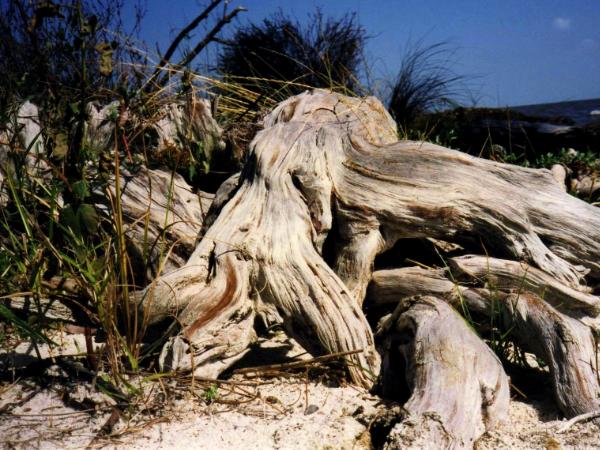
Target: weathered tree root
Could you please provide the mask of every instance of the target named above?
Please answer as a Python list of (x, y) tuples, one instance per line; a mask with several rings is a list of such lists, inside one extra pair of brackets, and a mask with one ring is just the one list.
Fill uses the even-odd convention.
[(510, 329), (517, 343), (523, 348), (537, 355), (548, 364), (558, 407), (568, 418), (600, 408), (600, 387), (597, 376), (596, 345), (592, 332), (589, 327), (577, 320), (560, 313), (534, 294), (522, 293), (507, 296), (502, 303), (502, 317), (505, 329)]
[[(125, 169), (121, 170), (120, 186), (122, 211), (125, 224), (125, 234), (129, 245), (130, 255), (134, 260), (134, 265), (138, 270), (146, 268), (146, 273), (139, 274), (151, 280), (160, 274), (169, 272), (184, 265), (194, 250), (198, 235), (213, 199), (213, 195), (203, 192), (194, 193), (191, 188), (179, 174), (163, 170), (141, 167), (134, 172)], [(110, 189), (112, 196), (117, 195), (114, 177), (110, 181)]]
[[(442, 298), (466, 315), (469, 311), (490, 317), (522, 347), (536, 354), (549, 365), (558, 405), (569, 416), (597, 409), (599, 397), (593, 331), (599, 329), (600, 298), (585, 286), (600, 282), (600, 210), (565, 193), (550, 171), (530, 169), (488, 161), (424, 142), (398, 142), (394, 121), (375, 98), (358, 99), (316, 90), (283, 101), (264, 119), (264, 128), (253, 140), (243, 170), (220, 187), (206, 217), (203, 209), (212, 200), (195, 197), (180, 178), (146, 169), (136, 176), (124, 172), (121, 200), (130, 242), (142, 256), (150, 256), (151, 276), (162, 273), (137, 298), (150, 324), (172, 319), (175, 331), (161, 351), (161, 368), (187, 371), (214, 378), (243, 356), (255, 338), (255, 321), (280, 324), (314, 355), (347, 352), (348, 372), (355, 383), (370, 387), (380, 371), (380, 358), (362, 306), (367, 290), (370, 303), (401, 303), (379, 334), (385, 344), (383, 382), (384, 392), (406, 377), (413, 395), (405, 406), (408, 414), (394, 429), (388, 445), (432, 445), (430, 439), (445, 447), (467, 447), (506, 413), (506, 378), (494, 356)], [(132, 126), (155, 128), (157, 153), (200, 139), (215, 151), (222, 147), (220, 132), (205, 103), (190, 102), (169, 108), (151, 125), (132, 117)], [(423, 238), (480, 248), (501, 259), (467, 256), (449, 259), (447, 268), (430, 270), (415, 267), (372, 273), (376, 256), (407, 239)], [(114, 136), (114, 124), (106, 122), (108, 107), (93, 114), (86, 138), (105, 148)], [(394, 348), (407, 363), (406, 371), (393, 376)], [(1, 161), (0, 173), (8, 178), (11, 168)], [(35, 138), (11, 133), (30, 144)], [(405, 300), (419, 293), (433, 297)], [(448, 400), (430, 404), (448, 393)], [(118, 120), (127, 122), (124, 110)]]
[(467, 255), (446, 260), (447, 269), (429, 269), (417, 266), (386, 270), (374, 271), (367, 297), (376, 304), (397, 303), (402, 296), (423, 295), (440, 295), (446, 298), (450, 295), (456, 296), (460, 293), (466, 295), (475, 288), (508, 292), (529, 292), (541, 297), (560, 311), (572, 317), (580, 319), (592, 326), (596, 325), (597, 318), (600, 313), (600, 297), (580, 290), (576, 290), (562, 283), (540, 270), (525, 263), (477, 255)]
[(480, 287), (488, 286), (498, 290), (512, 290), (520, 292), (531, 292), (542, 298), (560, 311), (575, 317), (583, 317), (592, 318), (600, 315), (600, 297), (588, 293), (584, 286), (576, 290), (564, 284), (540, 270), (525, 263), (483, 256), (467, 255), (461, 257), (449, 258), (448, 263), (453, 279), (459, 282), (463, 280)]
[[(383, 366), (381, 375), (385, 385), (407, 382), (411, 395), (403, 407), (405, 417), (391, 429), (385, 448), (390, 449), (423, 448), (471, 448), (476, 440), (486, 431), (507, 419), (509, 402), (509, 384), (500, 362), (490, 349), (466, 324), (464, 320), (443, 300), (430, 296), (407, 298), (402, 300), (392, 315), (384, 319), (377, 334), (382, 342)], [(389, 358), (397, 352), (405, 361), (404, 375), (393, 369), (399, 363)]]
[[(279, 322), (306, 348), (318, 354), (363, 349), (363, 353), (348, 358), (351, 377), (357, 383), (369, 386), (379, 368), (371, 331), (361, 308), (376, 256), (403, 238), (434, 238), (462, 244), (483, 243), (490, 253), (524, 261), (561, 285), (554, 288), (557, 309), (565, 302), (582, 320), (596, 317), (597, 301), (586, 293), (584, 283), (600, 279), (600, 210), (566, 194), (547, 170), (534, 170), (483, 160), (435, 145), (419, 142), (397, 142), (395, 123), (376, 99), (355, 99), (319, 90), (290, 98), (275, 108), (264, 120), (264, 128), (252, 142), (243, 172), (220, 190), (202, 239), (186, 265), (158, 279), (143, 294), (143, 304), (152, 322), (175, 315), (181, 333), (171, 339), (162, 353), (163, 367), (212, 372), (222, 370), (244, 352), (253, 335), (252, 321)], [(332, 263), (333, 271), (320, 254), (325, 246)], [(216, 370), (214, 361), (226, 361)]]
[[(591, 327), (574, 317), (580, 316), (582, 307), (590, 309), (590, 304), (595, 308), (597, 298), (588, 294), (578, 293), (573, 295), (571, 305), (565, 295), (571, 288), (555, 284), (543, 274), (544, 286), (535, 269), (522, 267), (518, 263), (482, 257), (461, 257), (448, 260), (450, 267), (459, 268), (448, 273), (443, 269), (428, 270), (420, 267), (411, 267), (375, 272), (369, 291), (371, 301), (387, 302), (395, 297), (397, 301), (405, 296), (420, 295), (435, 295), (455, 305), (457, 309), (489, 319), (493, 319), (502, 333), (510, 331), (509, 337), (525, 350), (534, 354), (547, 363), (550, 370), (556, 401), (561, 411), (568, 417), (597, 409), (600, 405), (600, 387), (597, 376), (596, 345)], [(450, 280), (448, 276), (458, 277), (467, 282), (466, 286)], [(519, 266), (526, 273), (520, 273), (515, 266)], [(544, 300), (539, 296), (542, 291), (545, 295)], [(507, 267), (515, 269), (507, 273)], [(472, 278), (466, 279), (468, 273)]]

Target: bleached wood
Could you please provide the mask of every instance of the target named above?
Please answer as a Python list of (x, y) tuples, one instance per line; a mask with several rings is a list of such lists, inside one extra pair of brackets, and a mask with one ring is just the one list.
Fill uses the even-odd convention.
[[(130, 255), (135, 258), (137, 265), (147, 265), (147, 279), (153, 279), (161, 273), (171, 271), (182, 266), (193, 252), (205, 217), (212, 201), (214, 195), (202, 191), (194, 192), (181, 176), (174, 172), (157, 169), (149, 169), (143, 166), (135, 171), (122, 169), (120, 183), (122, 209), (126, 228), (126, 237), (130, 245)], [(111, 179), (110, 188), (112, 196), (116, 195), (114, 179)]]
[[(483, 257), (462, 257), (449, 260), (452, 267), (457, 259), (461, 263), (468, 261), (473, 279), (462, 278), (463, 285), (444, 277), (447, 272), (443, 269), (428, 270), (418, 267), (413, 267), (375, 272), (369, 291), (369, 300), (391, 302), (394, 297), (396, 302), (413, 295), (435, 295), (451, 303), (460, 311), (465, 311), (485, 317), (488, 324), (493, 316), (494, 322), (501, 325), (501, 333), (510, 331), (510, 338), (527, 351), (535, 354), (548, 365), (558, 406), (565, 415), (570, 416), (597, 409), (600, 404), (600, 387), (597, 374), (596, 346), (592, 329), (581, 316), (581, 309), (572, 308), (565, 299), (569, 288), (557, 289), (549, 285), (528, 282), (529, 271), (526, 276), (515, 276), (503, 278), (507, 266), (519, 264)], [(484, 270), (489, 281), (484, 286), (479, 277)], [(535, 293), (545, 292), (544, 301)], [(593, 316), (588, 318), (593, 325), (597, 323)], [(495, 285), (492, 280), (501, 280), (501, 284)]]
[(564, 284), (540, 270), (525, 263), (482, 256), (472, 255), (468, 255), (460, 257), (452, 258), (448, 261), (453, 278), (459, 280), (465, 278), (478, 282), (481, 287), (487, 285), (500, 290), (513, 290), (534, 293), (558, 309), (580, 317), (586, 316), (595, 317), (600, 314), (600, 297), (590, 294), (583, 286), (576, 290)]
[[(595, 308), (585, 297), (585, 282), (600, 279), (600, 211), (564, 192), (548, 170), (535, 170), (484, 160), (431, 144), (419, 142), (398, 142), (394, 122), (378, 100), (350, 98), (323, 91), (312, 91), (282, 101), (264, 120), (264, 128), (253, 141), (240, 177), (221, 192), (218, 209), (197, 248), (185, 266), (156, 280), (146, 292), (144, 303), (154, 321), (176, 314), (181, 331), (178, 337), (195, 358), (193, 366), (198, 373), (227, 346), (211, 346), (212, 341), (224, 342), (224, 330), (240, 328), (243, 342), (252, 340), (247, 318), (257, 314), (265, 320), (281, 321), (289, 332), (315, 354), (365, 349), (352, 360), (349, 370), (355, 382), (370, 385), (373, 377), (358, 367), (366, 367), (371, 374), (378, 373), (378, 357), (374, 351), (372, 333), (360, 308), (376, 255), (403, 238), (432, 238), (462, 244), (483, 243), (490, 253), (525, 262), (572, 289), (574, 301), (586, 314)], [(333, 271), (320, 255), (327, 238), (333, 239)], [(169, 357), (171, 349), (186, 347), (166, 345), (163, 360), (182, 361), (187, 358)], [(229, 352), (226, 359), (232, 361), (244, 345), (239, 345)], [(191, 362), (170, 367), (191, 369)]]
[(504, 307), (502, 311), (505, 329), (511, 329), (518, 343), (525, 349), (537, 355), (546, 362), (549, 368), (557, 404), (566, 417), (570, 417), (596, 410), (600, 407), (600, 388), (597, 372), (597, 356), (595, 339), (590, 328), (581, 322), (562, 314), (534, 294), (524, 293), (508, 295), (502, 303)]
[[(498, 358), (466, 324), (462, 318), (444, 301), (431, 296), (406, 298), (401, 301), (392, 315), (385, 319), (378, 329), (377, 336), (381, 339), (384, 358), (382, 373), (384, 384), (395, 383), (407, 383), (411, 396), (403, 406), (405, 413), (401, 421), (392, 428), (385, 446), (386, 449), (446, 448), (451, 449), (472, 448), (473, 443), (486, 431), (508, 418), (509, 394), (508, 379)], [(392, 368), (400, 362), (389, 360), (394, 350), (398, 350), (406, 365), (404, 377)]]
[(47, 179), (52, 174), (46, 160), (45, 149), (38, 107), (27, 100), (18, 109), (6, 124), (0, 128), (0, 207), (5, 206), (9, 200), (9, 178), (14, 180), (17, 168), (29, 177), (39, 179), (43, 178)]
[(225, 146), (222, 136), (223, 132), (212, 116), (211, 111), (210, 100), (202, 99), (194, 95), (188, 95), (184, 100), (166, 103), (160, 107), (152, 118), (142, 123), (142, 126), (155, 131), (158, 138), (157, 147), (153, 150), (158, 153), (176, 150), (181, 151), (193, 145), (201, 145), (206, 157), (210, 158), (213, 152), (223, 150)]
[(568, 169), (561, 164), (554, 164), (550, 169), (552, 175), (563, 191), (567, 191), (566, 181), (568, 174)]
[[(376, 271), (369, 287), (368, 298), (377, 304), (396, 303), (399, 296), (426, 295), (436, 295), (445, 297), (477, 287), (503, 291), (528, 292), (535, 293), (560, 311), (577, 318), (587, 318), (590, 323), (600, 314), (600, 297), (571, 288), (540, 270), (525, 263), (475, 255), (466, 255), (447, 259), (448, 269), (427, 269), (419, 266)], [(459, 282), (464, 282), (465, 287)]]
[(547, 170), (533, 170), (480, 159), (428, 143), (400, 142), (380, 149), (370, 148), (348, 152), (345, 171), (336, 189), (348, 210), (367, 209), (379, 225), (382, 234), (392, 241), (400, 237), (432, 237), (455, 242), (482, 241), (490, 251), (512, 255), (513, 259), (526, 261), (574, 288), (579, 288), (581, 279), (587, 273), (596, 280), (599, 275), (600, 234), (600, 212), (594, 207), (563, 192)]
[[(161, 273), (171, 271), (183, 265), (193, 251), (204, 220), (214, 196), (200, 191), (195, 192), (181, 176), (173, 171), (149, 168), (142, 166), (134, 170), (121, 169), (120, 176), (121, 203), (127, 228), (126, 234), (136, 270), (147, 279), (152, 279)], [(201, 145), (206, 157), (210, 158), (212, 151), (222, 149), (224, 144), (221, 138), (222, 131), (212, 116), (209, 101), (189, 94), (185, 99), (164, 103), (152, 118), (142, 117), (129, 110), (117, 101), (104, 106), (91, 103), (87, 105), (86, 142), (98, 152), (113, 152), (115, 144), (115, 128), (117, 124), (121, 127), (127, 125), (135, 130), (157, 135), (156, 144), (150, 151), (155, 153), (193, 151), (188, 147)], [(114, 176), (108, 183), (113, 199), (116, 194), (116, 184)], [(120, 149), (127, 141), (124, 137), (118, 144)], [(145, 284), (143, 280), (137, 279), (138, 283)]]
[[(348, 370), (357, 384), (370, 385), (379, 367), (371, 331), (361, 310), (349, 291), (319, 255), (320, 248), (331, 226), (331, 177), (327, 169), (335, 166), (330, 158), (339, 158), (342, 154), (328, 151), (333, 147), (343, 150), (339, 134), (351, 127), (358, 135), (373, 131), (355, 119), (340, 125), (334, 112), (335, 107), (352, 118), (365, 113), (358, 108), (362, 100), (348, 99), (349, 106), (339, 102), (337, 97), (320, 93), (301, 97), (298, 110), (286, 103), (265, 119), (265, 128), (254, 141), (235, 193), (225, 205), (184, 268), (160, 278), (147, 292), (145, 303), (151, 302), (150, 310), (154, 321), (177, 312), (183, 335), (194, 349), (196, 372), (200, 373), (205, 362), (209, 359), (198, 343), (213, 340), (204, 323), (210, 320), (210, 328), (223, 329), (229, 321), (240, 322), (240, 316), (232, 317), (226, 310), (226, 305), (253, 305), (253, 311), (265, 309), (277, 313), (288, 331), (308, 349), (318, 354), (363, 349), (362, 353), (349, 357), (352, 363)], [(243, 283), (249, 286), (240, 292), (236, 289), (219, 289), (219, 283)], [(394, 128), (390, 126), (383, 135), (390, 143), (394, 138)], [(306, 110), (307, 118), (290, 121), (290, 114), (302, 114)], [(171, 347), (167, 346), (163, 360), (179, 360), (168, 356)], [(388, 125), (392, 123), (382, 108), (380, 112)], [(208, 307), (206, 298), (214, 298), (215, 304)], [(381, 143), (381, 137), (374, 136), (373, 143)], [(194, 311), (200, 316), (188, 315), (185, 311)], [(218, 275), (226, 269), (230, 277)], [(227, 255), (230, 264), (220, 263)], [(178, 366), (189, 369), (191, 364)]]
[(559, 434), (563, 433), (569, 430), (575, 424), (600, 417), (600, 410), (596, 410), (591, 412), (579, 415), (574, 417), (568, 421), (557, 430), (556, 433)]
[(19, 296), (2, 299), (2, 305), (18, 313), (27, 317), (43, 317), (45, 320), (62, 322), (74, 324), (81, 324), (84, 316), (81, 309), (71, 303), (55, 298), (41, 298), (36, 300), (26, 297)]

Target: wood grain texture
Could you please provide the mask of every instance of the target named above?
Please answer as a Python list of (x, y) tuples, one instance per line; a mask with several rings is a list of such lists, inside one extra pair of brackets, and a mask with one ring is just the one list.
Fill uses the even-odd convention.
[[(374, 348), (372, 333), (361, 309), (377, 255), (406, 238), (432, 238), (460, 244), (481, 243), (492, 253), (531, 267), (532, 294), (540, 295), (540, 288), (552, 292), (556, 308), (590, 318), (596, 313), (598, 303), (585, 286), (600, 279), (600, 210), (565, 193), (548, 170), (534, 170), (480, 159), (432, 144), (420, 142), (398, 141), (394, 122), (378, 100), (353, 98), (318, 90), (292, 97), (278, 105), (264, 120), (263, 128), (252, 141), (243, 171), (220, 190), (202, 239), (186, 265), (157, 279), (143, 295), (148, 312), (154, 320), (175, 315), (182, 331), (172, 339), (184, 340), (186, 346), (166, 344), (163, 361), (183, 361), (169, 354), (177, 347), (195, 356), (195, 363), (180, 366), (201, 373), (203, 366), (219, 358), (218, 351), (228, 350), (226, 361), (232, 361), (243, 346), (221, 345), (225, 335), (217, 330), (239, 330), (243, 343), (252, 341), (248, 317), (259, 317), (266, 322), (281, 322), (289, 333), (315, 354), (364, 349), (363, 353), (350, 358), (348, 370), (356, 383), (369, 386), (379, 369), (379, 358)], [(321, 255), (328, 240), (331, 253), (331, 269)], [(518, 277), (521, 272), (512, 266), (501, 278)]]
[[(385, 449), (428, 448), (472, 448), (474, 442), (485, 432), (508, 418), (509, 394), (508, 379), (499, 360), (478, 336), (468, 327), (463, 318), (444, 301), (431, 296), (406, 298), (400, 302), (393, 314), (384, 319), (378, 330), (377, 336), (381, 340), (384, 359), (382, 374), (384, 384), (397, 383), (407, 383), (411, 396), (403, 406), (404, 414), (400, 421), (391, 429)], [(390, 361), (389, 357), (398, 353), (405, 361), (403, 378), (392, 368), (398, 361)]]
[[(428, 270), (420, 267), (412, 267), (375, 272), (369, 291), (370, 300), (389, 302), (394, 298), (401, 304), (405, 298), (415, 295), (434, 295), (452, 304), (460, 311), (485, 317), (488, 324), (492, 320), (508, 338), (525, 350), (534, 354), (548, 365), (557, 404), (561, 411), (568, 417), (597, 409), (600, 405), (600, 387), (597, 374), (596, 343), (594, 336), (597, 315), (582, 317), (581, 305), (570, 305), (565, 299), (565, 292), (569, 292), (567, 286), (562, 290), (551, 284), (552, 279), (545, 279), (545, 286), (539, 278), (529, 283), (530, 272), (525, 276), (511, 272), (510, 276), (506, 276), (507, 267), (514, 268), (517, 263), (482, 257), (462, 257), (449, 260), (449, 265), (453, 266), (468, 262), (471, 280), (451, 281), (445, 269)], [(480, 278), (484, 272), (489, 282), (483, 284)], [(545, 294), (543, 300), (539, 295), (540, 291)], [(493, 280), (500, 280), (498, 285), (493, 284)]]
[[(204, 220), (212, 202), (214, 195), (200, 191), (194, 192), (181, 175), (171, 171), (142, 167), (134, 171), (122, 169), (120, 183), (121, 200), (126, 237), (129, 244), (129, 253), (137, 267), (147, 265), (144, 275), (149, 281), (162, 273), (171, 271), (181, 266), (188, 260), (194, 249)], [(113, 177), (108, 185), (113, 198), (117, 193)]]

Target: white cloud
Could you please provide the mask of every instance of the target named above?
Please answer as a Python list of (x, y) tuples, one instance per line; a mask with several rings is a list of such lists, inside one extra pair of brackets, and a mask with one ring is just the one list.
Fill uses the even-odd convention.
[(571, 25), (571, 19), (563, 17), (555, 17), (553, 21), (553, 27), (558, 30), (563, 31), (570, 29)]

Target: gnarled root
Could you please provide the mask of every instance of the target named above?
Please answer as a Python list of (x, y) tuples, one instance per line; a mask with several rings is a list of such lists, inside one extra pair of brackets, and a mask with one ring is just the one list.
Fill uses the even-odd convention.
[[(481, 257), (460, 257), (449, 260), (450, 273), (443, 269), (428, 270), (420, 267), (411, 267), (375, 272), (369, 291), (370, 301), (385, 302), (413, 295), (435, 295), (455, 305), (458, 310), (487, 318), (484, 323), (490, 323), (490, 317), (500, 328), (500, 334), (510, 331), (509, 338), (522, 348), (536, 355), (549, 366), (557, 405), (567, 417), (598, 409), (600, 400), (600, 388), (597, 377), (596, 356), (596, 345), (591, 327), (585, 323), (596, 324), (598, 297), (572, 290), (542, 273), (517, 263)], [(589, 315), (582, 317), (583, 311), (587, 311)], [(457, 278), (467, 285), (458, 284)]]
[[(464, 320), (443, 300), (430, 296), (407, 298), (402, 300), (392, 315), (383, 320), (377, 335), (382, 341), (384, 360), (381, 376), (384, 384), (407, 382), (411, 396), (403, 406), (404, 412), (402, 420), (391, 429), (386, 446), (389, 449), (424, 448), (471, 448), (474, 442), (486, 431), (507, 418), (509, 401), (508, 379), (499, 360), (485, 344), (466, 324)], [(390, 358), (396, 351), (405, 361), (405, 380), (398, 379), (400, 375), (393, 367), (399, 363)]]
[[(172, 314), (178, 317), (183, 345), (168, 344), (163, 353), (163, 364), (189, 368), (180, 356), (188, 352), (204, 359), (231, 361), (252, 336), (248, 325), (253, 314), (282, 324), (305, 347), (316, 353), (364, 350), (349, 358), (349, 372), (356, 383), (368, 386), (379, 369), (372, 333), (361, 308), (365, 290), (371, 278), (375, 257), (404, 238), (435, 238), (466, 245), (482, 242), (491, 253), (526, 262), (536, 269), (538, 287), (551, 286), (557, 311), (582, 320), (591, 319), (599, 304), (584, 288), (585, 283), (600, 279), (600, 210), (564, 193), (548, 170), (534, 170), (488, 161), (428, 143), (398, 142), (394, 121), (375, 98), (356, 99), (319, 90), (298, 95), (280, 103), (264, 120), (264, 129), (254, 138), (240, 177), (232, 179), (219, 192), (201, 241), (186, 265), (160, 279), (145, 293), (149, 316), (159, 317)], [(218, 330), (229, 330), (241, 343), (230, 354), (228, 341), (210, 335)], [(543, 278), (553, 277), (559, 285), (554, 286)], [(530, 288), (533, 294), (541, 295), (539, 289)], [(574, 299), (564, 308), (565, 298)], [(488, 300), (473, 298), (483, 304)]]

